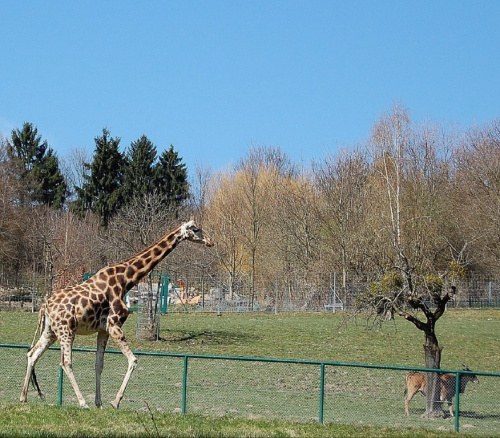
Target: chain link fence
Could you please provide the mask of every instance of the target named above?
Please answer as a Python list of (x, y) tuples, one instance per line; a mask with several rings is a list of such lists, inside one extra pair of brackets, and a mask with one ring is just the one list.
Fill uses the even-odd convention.
[[(254, 311), (271, 312), (340, 311), (354, 308), (357, 296), (367, 290), (370, 282), (366, 277), (349, 280), (343, 288), (338, 277), (334, 274), (309, 278), (298, 276), (277, 277), (273, 279), (253, 283), (245, 276), (229, 281), (227, 277), (209, 275), (197, 277), (177, 273), (170, 276), (154, 274), (154, 291), (163, 291), (163, 287), (159, 287), (158, 279), (166, 277), (168, 294), (154, 299), (163, 304), (155, 306), (162, 312), (243, 312)], [(500, 280), (479, 278), (474, 278), (456, 283), (457, 293), (453, 300), (447, 306), (467, 308), (500, 307)], [(12, 287), (8, 288), (0, 286), (0, 310), (24, 308), (37, 309), (43, 298), (43, 292), (29, 286)], [(140, 286), (130, 291), (127, 303), (130, 307), (137, 307)]]
[[(302, 422), (315, 421), (359, 425), (373, 425), (397, 427), (423, 427), (436, 430), (459, 430), (464, 432), (491, 436), (500, 434), (500, 406), (497, 401), (500, 388), (500, 374), (477, 373), (479, 384), (468, 383), (465, 392), (459, 395), (458, 416), (430, 420), (422, 417), (425, 411), (425, 397), (415, 396), (410, 404), (410, 416), (405, 415), (404, 403), (405, 377), (410, 368), (307, 361), (186, 355), (178, 354), (137, 352), (138, 363), (120, 408), (136, 411), (191, 413), (209, 416), (229, 416), (253, 419), (278, 419)], [(59, 367), (60, 353), (57, 348), (51, 348), (37, 364), (37, 379), (46, 398), (42, 401), (31, 387), (27, 403), (56, 405), (60, 404), (78, 406), (74, 392)], [(0, 403), (18, 403), (26, 367), (26, 347), (3, 344), (0, 349)], [(93, 403), (95, 393), (94, 350), (74, 349), (74, 371), (81, 390), (89, 406)], [(117, 351), (106, 352), (102, 383), (103, 401), (113, 399), (120, 386), (127, 366), (125, 358)], [(454, 409), (458, 408), (454, 397)], [(448, 412), (446, 402), (443, 408)]]
[[(223, 277), (187, 277), (182, 289), (171, 282), (168, 303), (168, 312), (244, 312), (251, 311), (270, 312), (337, 311), (353, 309), (356, 305), (356, 298), (368, 289), (370, 282), (366, 278), (349, 281), (343, 288), (336, 274), (313, 278), (307, 278), (290, 276), (252, 284), (249, 279), (241, 278), (230, 283)], [(452, 307), (470, 308), (493, 307), (500, 307), (500, 280), (472, 279), (457, 283), (457, 294), (448, 305)]]

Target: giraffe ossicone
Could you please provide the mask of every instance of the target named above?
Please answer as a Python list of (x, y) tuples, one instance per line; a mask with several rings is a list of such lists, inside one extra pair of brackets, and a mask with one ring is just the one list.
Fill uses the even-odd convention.
[[(111, 403), (114, 408), (118, 408), (123, 397), (130, 378), (137, 364), (137, 360), (127, 344), (122, 327), (128, 316), (129, 312), (123, 299), (125, 294), (145, 276), (184, 239), (211, 247), (213, 243), (209, 236), (191, 218), (164, 235), (151, 245), (125, 260), (102, 268), (92, 277), (81, 284), (56, 291), (42, 306), (40, 310), (35, 338), (40, 330), (40, 336), (36, 344), (31, 347), (27, 355), (28, 361), (26, 374), (20, 400), (26, 402), (30, 380), (36, 382), (34, 368), (41, 355), (58, 339), (61, 347), (61, 365), (71, 384), (81, 407), (88, 407), (75, 379), (72, 364), (72, 347), (76, 335), (86, 335), (97, 333), (95, 405), (102, 408), (101, 393), (101, 378), (105, 349), (110, 336), (127, 359), (128, 363), (127, 371), (115, 399)], [(36, 383), (39, 396), (43, 395)]]

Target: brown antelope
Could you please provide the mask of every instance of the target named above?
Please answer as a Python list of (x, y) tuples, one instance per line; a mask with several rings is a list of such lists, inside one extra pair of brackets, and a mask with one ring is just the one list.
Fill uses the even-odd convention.
[[(426, 396), (426, 372), (409, 371), (406, 376), (405, 405), (406, 415), (409, 415), (409, 403), (416, 393), (420, 392), (424, 396)], [(450, 415), (454, 417), (452, 406), (452, 399), (456, 393), (456, 374), (452, 373), (445, 373), (440, 375), (440, 385), (441, 389), (440, 394), (440, 400), (444, 406), (444, 401), (447, 401), (449, 409)], [(478, 377), (474, 374), (464, 374), (460, 376), (460, 385), (459, 392), (463, 393), (468, 382), (479, 383)], [(462, 364), (464, 371), (471, 371), (466, 365)]]

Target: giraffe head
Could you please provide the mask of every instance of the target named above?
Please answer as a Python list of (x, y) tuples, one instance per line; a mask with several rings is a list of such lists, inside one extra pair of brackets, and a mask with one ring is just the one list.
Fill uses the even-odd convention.
[(182, 224), (180, 229), (181, 233), (182, 239), (189, 240), (193, 242), (198, 243), (204, 244), (209, 247), (213, 246), (214, 244), (210, 238), (195, 222), (192, 217), (189, 221)]

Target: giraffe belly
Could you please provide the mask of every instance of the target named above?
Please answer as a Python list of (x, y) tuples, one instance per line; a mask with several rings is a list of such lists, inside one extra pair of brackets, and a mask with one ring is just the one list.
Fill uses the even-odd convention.
[(78, 335), (88, 335), (93, 334), (99, 331), (106, 331), (106, 317), (101, 316), (99, 320), (93, 316), (85, 316), (80, 319), (77, 325), (75, 332)]
[(92, 325), (84, 324), (80, 323), (77, 328), (75, 332), (78, 335), (89, 335), (97, 332), (98, 330), (97, 328)]

